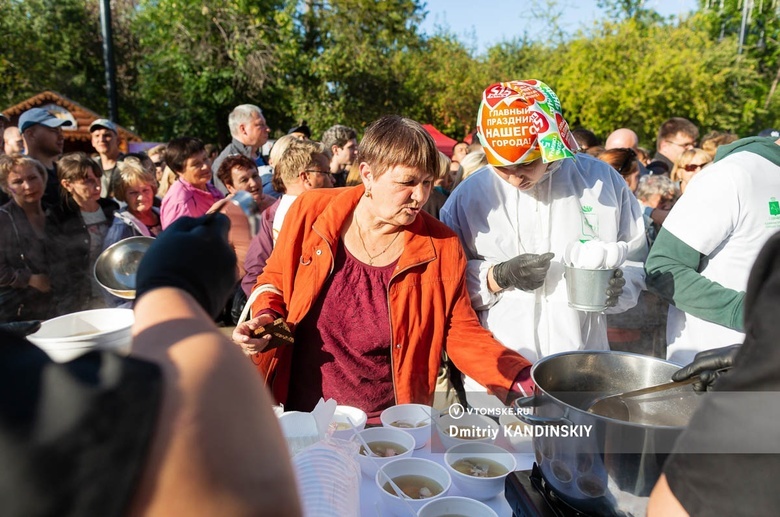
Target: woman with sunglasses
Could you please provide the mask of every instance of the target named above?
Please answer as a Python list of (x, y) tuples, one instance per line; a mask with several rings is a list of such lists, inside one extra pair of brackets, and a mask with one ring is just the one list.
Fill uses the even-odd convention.
[(712, 156), (701, 148), (693, 148), (684, 151), (680, 156), (670, 174), (671, 179), (677, 183), (680, 189), (681, 194), (684, 193), (687, 186), (691, 179), (703, 168), (712, 162)]

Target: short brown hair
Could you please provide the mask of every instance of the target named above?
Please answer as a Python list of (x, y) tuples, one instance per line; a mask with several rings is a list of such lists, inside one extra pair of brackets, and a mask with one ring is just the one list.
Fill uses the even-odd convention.
[(224, 185), (233, 187), (232, 170), (235, 168), (248, 171), (257, 170), (257, 165), (248, 157), (239, 154), (229, 156), (223, 160), (217, 172), (217, 176)]
[(112, 186), (115, 199), (126, 203), (126, 189), (131, 186), (147, 184), (151, 186), (154, 192), (156, 191), (157, 183), (155, 175), (143, 168), (139, 162), (133, 161), (125, 161), (117, 163), (119, 172), (117, 173), (115, 184)]
[(47, 181), (47, 172), (45, 168), (39, 161), (24, 155), (17, 154), (15, 155), (0, 155), (0, 189), (5, 193), (10, 194), (8, 187), (8, 179), (9, 175), (15, 168), (20, 167), (24, 168), (30, 166), (34, 168), (41, 176), (45, 185)]
[[(86, 179), (90, 170), (98, 178), (102, 177), (103, 172), (102, 167), (84, 152), (72, 152), (64, 155), (57, 163), (58, 181), (66, 180), (72, 182)], [(64, 196), (69, 195), (65, 189), (61, 189)]]
[(198, 138), (184, 136), (172, 139), (167, 145), (165, 155), (166, 164), (176, 175), (181, 174), (184, 170), (184, 166), (187, 160), (196, 154), (205, 151), (204, 143)]
[(658, 147), (661, 141), (668, 139), (681, 132), (685, 134), (694, 140), (697, 140), (699, 136), (699, 131), (696, 125), (687, 119), (680, 117), (673, 117), (663, 122), (659, 129), (657, 139), (656, 146)]
[(365, 162), (371, 166), (374, 177), (378, 177), (391, 168), (398, 165), (419, 169), (430, 175), (435, 179), (439, 178), (440, 171), (439, 162), (439, 152), (432, 137), (417, 121), (394, 115), (389, 115), (381, 118), (371, 124), (368, 128), (359, 146), (358, 155), (358, 163)]
[(294, 182), (299, 175), (301, 171), (305, 170), (313, 161), (316, 154), (323, 154), (324, 150), (323, 144), (307, 140), (296, 140), (291, 141), (287, 148), (281, 156), (275, 166), (275, 170), (279, 170), (279, 175), (282, 181), (286, 184)]

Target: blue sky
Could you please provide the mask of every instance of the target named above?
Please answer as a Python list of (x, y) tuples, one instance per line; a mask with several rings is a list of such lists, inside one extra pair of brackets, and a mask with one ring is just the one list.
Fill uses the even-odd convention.
[[(529, 0), (425, 0), (428, 14), (421, 27), (422, 31), (432, 35), (435, 31), (436, 26), (447, 26), (462, 41), (480, 53), (499, 41), (511, 39), (527, 31), (531, 37), (539, 36), (540, 21), (528, 16), (525, 11), (533, 3)], [(597, 8), (597, 0), (560, 0), (557, 4), (569, 6), (560, 21), (567, 33), (574, 33), (577, 29), (589, 26), (605, 14)], [(664, 16), (683, 15), (697, 8), (697, 0), (647, 0), (646, 7), (654, 9)], [(544, 4), (544, 0), (538, 0), (538, 4)]]

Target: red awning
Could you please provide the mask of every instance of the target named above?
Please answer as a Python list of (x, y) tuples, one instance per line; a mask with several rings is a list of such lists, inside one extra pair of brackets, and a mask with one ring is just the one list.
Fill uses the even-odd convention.
[(423, 124), (423, 127), (433, 138), (439, 151), (440, 151), (450, 158), (452, 157), (452, 150), (457, 141), (445, 135), (436, 129), (433, 125), (427, 124)]

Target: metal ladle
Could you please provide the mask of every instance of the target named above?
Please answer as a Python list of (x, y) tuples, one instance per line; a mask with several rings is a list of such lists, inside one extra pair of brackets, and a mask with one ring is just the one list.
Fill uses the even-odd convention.
[(625, 399), (673, 389), (695, 383), (699, 380), (699, 376), (695, 375), (685, 380), (678, 382), (673, 381), (649, 387), (606, 396), (598, 398), (588, 407), (587, 411), (594, 414), (605, 417), (625, 421), (631, 421), (631, 413), (628, 405), (626, 404)]

